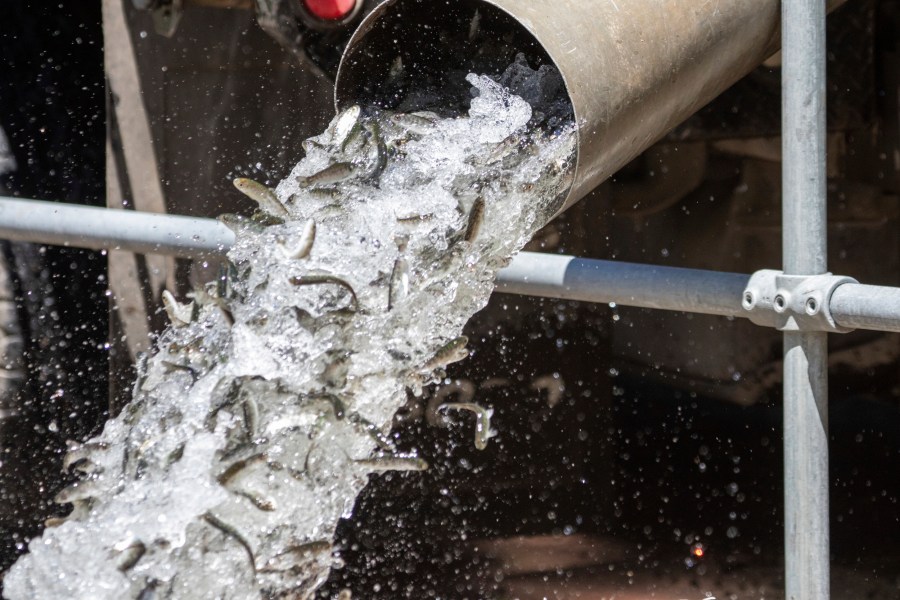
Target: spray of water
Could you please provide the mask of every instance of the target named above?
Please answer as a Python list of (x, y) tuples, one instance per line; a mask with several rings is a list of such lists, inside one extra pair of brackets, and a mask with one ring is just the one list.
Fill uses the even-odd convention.
[[(80, 481), (61, 493), (57, 501), (73, 505), (72, 514), (37, 538), (5, 578), (5, 594), (10, 600), (310, 597), (336, 563), (331, 542), (338, 520), (350, 516), (356, 497), (373, 471), (426, 469), (426, 463), (414, 455), (398, 455), (388, 434), (393, 414), (426, 384), (440, 379), (443, 366), (466, 357), (462, 326), (488, 301), (495, 274), (556, 210), (571, 182), (575, 142), (573, 124), (537, 125), (530, 104), (486, 76), (469, 75), (474, 94), (468, 114), (446, 119), (427, 112), (404, 114), (354, 108), (339, 114), (323, 134), (304, 142), (307, 155), (274, 192), (245, 180), (238, 185), (261, 204), (257, 218), (222, 217), (237, 231), (237, 241), (221, 279), (185, 299), (165, 298), (172, 325), (159, 339), (155, 353), (141, 364), (132, 403), (93, 440), (71, 447), (65, 465), (81, 474)], [(474, 404), (452, 407), (477, 413), (472, 443), (483, 449), (492, 435), (489, 412)]]

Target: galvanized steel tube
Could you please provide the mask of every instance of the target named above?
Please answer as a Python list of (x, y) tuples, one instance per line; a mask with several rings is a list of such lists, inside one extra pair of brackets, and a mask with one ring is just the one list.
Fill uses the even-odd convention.
[(785, 578), (785, 597), (794, 600), (826, 600), (830, 597), (829, 534), (827, 386), (827, 333), (785, 332), (784, 337), (784, 424)]
[[(751, 275), (583, 258), (565, 255), (523, 252), (515, 256), (508, 267), (498, 272), (497, 291), (517, 294), (734, 317), (748, 317), (741, 304), (742, 293)], [(0, 197), (0, 239), (98, 249), (111, 249), (199, 258), (223, 254), (234, 244), (234, 234), (225, 225), (211, 219), (97, 208), (61, 203)], [(900, 288), (852, 284), (838, 286), (831, 299), (831, 314), (841, 327), (900, 332)]]
[(0, 239), (96, 249), (125, 249), (136, 253), (176, 255), (191, 258), (200, 258), (221, 253), (234, 243), (234, 235), (227, 227), (212, 219), (146, 213), (32, 200), (26, 200), (1, 197), (0, 202)]
[(836, 288), (830, 299), (830, 309), (833, 317), (840, 326), (853, 329), (865, 329), (895, 332), (900, 332), (900, 288), (847, 283)]
[[(821, 0), (783, 0), (782, 97), (783, 192), (783, 269), (786, 275), (818, 275), (827, 271), (827, 246), (825, 122), (825, 7)], [(786, 331), (784, 335), (784, 393), (785, 597), (789, 600), (827, 600), (830, 596), (829, 529), (827, 333)]]
[(498, 274), (496, 291), (501, 292), (622, 305), (735, 317), (746, 316), (741, 304), (742, 294), (749, 280), (749, 275), (579, 258), (571, 256), (523, 252), (515, 257), (510, 265)]

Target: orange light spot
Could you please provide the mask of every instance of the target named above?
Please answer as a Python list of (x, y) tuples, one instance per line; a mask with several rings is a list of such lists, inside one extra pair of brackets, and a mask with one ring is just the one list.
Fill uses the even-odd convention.
[(704, 549), (700, 546), (695, 546), (697, 547), (694, 547), (692, 552), (695, 557), (699, 558), (703, 557), (705, 553)]

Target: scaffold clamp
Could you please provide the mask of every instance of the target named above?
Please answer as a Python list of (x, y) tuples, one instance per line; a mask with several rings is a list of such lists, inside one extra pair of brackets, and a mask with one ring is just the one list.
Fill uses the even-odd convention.
[(773, 327), (781, 331), (800, 331), (804, 332), (821, 331), (833, 333), (847, 333), (854, 329), (841, 326), (835, 320), (830, 308), (832, 295), (837, 288), (847, 283), (859, 283), (854, 278), (827, 273), (813, 276), (785, 275), (782, 271), (772, 270), (761, 270), (752, 274), (749, 282), (743, 293), (742, 305), (750, 320), (759, 325)]

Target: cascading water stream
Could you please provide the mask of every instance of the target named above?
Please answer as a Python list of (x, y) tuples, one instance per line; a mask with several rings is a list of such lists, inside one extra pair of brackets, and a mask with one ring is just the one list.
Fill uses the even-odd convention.
[[(29, 544), (29, 552), (6, 574), (4, 595), (10, 599), (309, 598), (336, 564), (331, 541), (339, 519), (348, 517), (371, 471), (427, 469), (419, 457), (397, 453), (388, 434), (394, 413), (425, 385), (438, 380), (443, 366), (466, 356), (462, 327), (489, 300), (495, 275), (560, 206), (572, 180), (576, 136), (570, 115), (538, 108), (563, 92), (557, 74), (527, 69), (520, 60), (498, 80), (517, 91), (529, 91), (531, 104), (486, 76), (468, 76), (477, 93), (466, 116), (442, 117), (428, 111), (408, 114), (353, 108), (337, 116), (325, 133), (304, 143), (308, 154), (273, 193), (250, 182), (240, 183), (261, 205), (255, 219), (223, 217), (238, 233), (224, 276), (189, 299), (167, 298), (172, 324), (140, 367), (132, 403), (94, 439), (71, 448), (65, 464), (81, 474), (81, 480), (60, 494), (59, 502), (73, 504), (73, 512)], [(490, 413), (473, 404), (446, 407), (474, 413), (472, 442), (482, 448), (491, 438)]]

